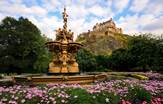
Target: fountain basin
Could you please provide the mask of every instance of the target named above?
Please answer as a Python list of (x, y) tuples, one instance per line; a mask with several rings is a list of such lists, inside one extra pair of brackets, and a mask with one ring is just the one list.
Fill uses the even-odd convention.
[(106, 79), (107, 77), (108, 76), (104, 73), (99, 73), (101, 74), (87, 75), (75, 75), (71, 76), (70, 74), (70, 76), (66, 75), (60, 75), (56, 76), (54, 75), (50, 76), (46, 75), (21, 75), (15, 76), (13, 77), (13, 81), (17, 83), (23, 83), (38, 84), (47, 84), (51, 83), (58, 84), (81, 84), (92, 83), (98, 81), (102, 81)]

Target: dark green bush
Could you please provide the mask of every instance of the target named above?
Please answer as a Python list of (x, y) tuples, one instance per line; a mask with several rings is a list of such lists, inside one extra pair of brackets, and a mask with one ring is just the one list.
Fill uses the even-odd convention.
[(112, 92), (108, 93), (110, 92), (105, 92), (103, 91), (97, 94), (93, 95), (92, 95), (94, 99), (94, 103), (95, 102), (94, 104), (118, 104), (120, 103), (120, 97), (114, 93)]
[(68, 92), (71, 96), (69, 101), (68, 104), (119, 104), (120, 102), (120, 97), (114, 93), (112, 92), (108, 93), (110, 92), (107, 92), (103, 91), (95, 94), (91, 94), (86, 91), (85, 89), (76, 88), (74, 89), (68, 89)]
[(89, 94), (85, 89), (75, 88), (71, 88), (73, 89), (69, 89), (68, 93), (72, 96), (71, 97), (68, 103), (69, 104), (95, 104), (92, 102), (94, 102), (92, 98), (91, 94)]
[(80, 70), (83, 72), (88, 71), (86, 72), (95, 71), (97, 67), (96, 68), (97, 65), (95, 57), (93, 54), (85, 49), (82, 49), (78, 51), (77, 56), (77, 61), (79, 65)]
[(152, 94), (151, 96), (150, 92), (139, 86), (135, 86), (133, 87), (129, 87), (128, 93), (126, 97), (126, 99), (132, 103), (133, 104), (141, 104), (141, 102), (146, 101), (147, 101), (148, 104), (150, 104), (152, 98)]
[[(0, 64), (1, 68), (0, 72), (3, 73), (19, 73), (17, 74), (25, 73), (44, 72), (47, 70), (49, 61), (50, 59), (48, 50), (45, 47), (46, 38), (42, 36), (40, 30), (30, 21), (26, 18), (21, 17), (18, 19), (17, 19), (10, 17), (6, 17), (1, 21), (0, 26)], [(13, 28), (14, 26), (14, 30)]]

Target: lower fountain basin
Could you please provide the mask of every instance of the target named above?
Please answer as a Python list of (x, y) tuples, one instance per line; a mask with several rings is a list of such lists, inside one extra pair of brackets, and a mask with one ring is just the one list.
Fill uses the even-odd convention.
[(58, 84), (79, 84), (92, 83), (98, 81), (102, 81), (106, 79), (107, 77), (107, 75), (103, 73), (99, 73), (101, 74), (85, 75), (86, 74), (82, 75), (69, 76), (67, 75), (68, 76), (64, 75), (54, 76), (55, 75), (50, 76), (46, 75), (23, 75), (15, 76), (13, 77), (13, 81), (16, 83), (23, 83), (38, 84), (47, 84), (51, 83)]

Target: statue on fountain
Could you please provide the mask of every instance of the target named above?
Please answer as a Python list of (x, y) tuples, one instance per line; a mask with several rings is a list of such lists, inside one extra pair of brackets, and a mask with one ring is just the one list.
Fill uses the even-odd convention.
[(56, 39), (55, 41), (47, 42), (46, 45), (50, 52), (54, 53), (56, 55), (52, 58), (54, 59), (49, 63), (49, 67), (48, 72), (50, 74), (66, 74), (79, 73), (79, 69), (78, 64), (76, 61), (75, 56), (76, 52), (82, 47), (82, 44), (74, 42), (73, 41), (73, 31), (72, 33), (70, 29), (68, 32), (67, 27), (67, 20), (68, 16), (66, 12), (66, 8), (64, 8), (63, 16), (63, 20), (64, 24), (62, 30), (60, 27), (57, 31), (56, 29)]

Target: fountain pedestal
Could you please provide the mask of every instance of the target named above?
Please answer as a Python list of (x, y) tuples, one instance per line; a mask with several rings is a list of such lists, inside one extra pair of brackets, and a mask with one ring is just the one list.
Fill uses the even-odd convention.
[(69, 64), (65, 66), (64, 66), (57, 64), (56, 64), (53, 62), (52, 61), (49, 65), (49, 69), (48, 72), (52, 74), (52, 73), (56, 74), (61, 73), (79, 73), (78, 63), (77, 62), (71, 63), (73, 64)]

